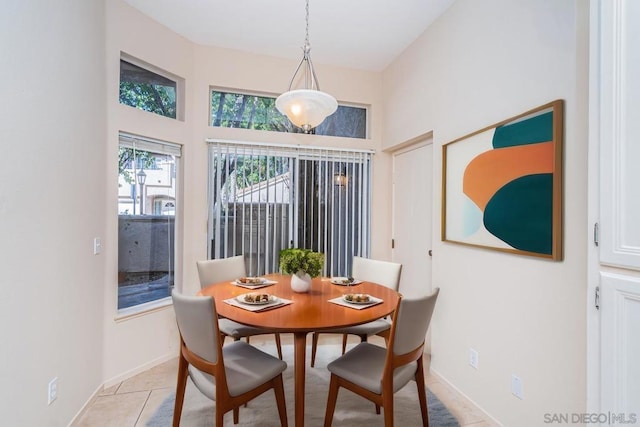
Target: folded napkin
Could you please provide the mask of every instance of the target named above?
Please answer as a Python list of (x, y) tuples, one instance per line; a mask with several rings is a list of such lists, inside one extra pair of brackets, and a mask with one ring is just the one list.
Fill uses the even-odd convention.
[(264, 282), (259, 284), (243, 283), (234, 280), (230, 283), (237, 286), (249, 289), (257, 289), (273, 285), (277, 283), (277, 281), (269, 280), (264, 281)]
[(366, 308), (376, 305), (383, 302), (383, 300), (379, 298), (373, 296), (369, 296), (371, 300), (367, 303), (351, 303), (344, 300), (342, 296), (332, 299), (328, 300), (329, 302), (351, 308), (360, 310)]
[(294, 301), (286, 299), (277, 297), (275, 301), (260, 305), (258, 304), (245, 304), (239, 301), (235, 297), (228, 299), (224, 300), (224, 302), (230, 305), (253, 312), (257, 312), (264, 311), (284, 306), (292, 303)]

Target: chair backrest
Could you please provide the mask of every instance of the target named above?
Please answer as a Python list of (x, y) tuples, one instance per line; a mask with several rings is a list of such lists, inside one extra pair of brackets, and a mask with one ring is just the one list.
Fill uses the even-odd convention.
[(436, 288), (432, 294), (418, 298), (402, 298), (398, 309), (394, 316), (394, 320), (392, 328), (392, 343), (393, 353), (397, 355), (405, 354), (414, 350), (419, 347), (424, 343), (426, 335), (435, 306), (439, 292), (439, 288)]
[(245, 260), (243, 255), (233, 257), (200, 261), (197, 261), (197, 266), (201, 288), (205, 287), (214, 283), (225, 281), (229, 281), (246, 276), (246, 271)]
[(220, 334), (218, 330), (217, 322), (214, 321), (217, 317), (215, 306), (215, 302), (211, 296), (191, 296), (183, 295), (174, 290), (172, 293), (172, 299), (179, 331), (182, 339), (189, 350), (201, 358), (209, 362), (214, 364), (218, 362), (218, 354), (220, 342), (219, 338)]
[(399, 286), (402, 267), (402, 265), (398, 263), (377, 260), (355, 256), (354, 255), (352, 266), (352, 276), (359, 280), (374, 282), (380, 284), (397, 291)]

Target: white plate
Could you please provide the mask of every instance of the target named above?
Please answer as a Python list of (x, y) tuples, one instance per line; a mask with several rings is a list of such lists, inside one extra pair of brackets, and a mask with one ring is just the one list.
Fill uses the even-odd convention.
[(350, 283), (345, 283), (343, 282), (349, 279), (346, 277), (332, 277), (330, 280), (332, 284), (343, 286), (357, 285), (363, 281), (354, 279), (354, 281)]
[(250, 280), (246, 282), (241, 281), (240, 278), (235, 280), (236, 285), (237, 284), (246, 285), (252, 286), (250, 285), (258, 286), (256, 285), (261, 285), (268, 281), (266, 280), (268, 279), (261, 277), (248, 277), (244, 278)]
[[(347, 294), (343, 295), (343, 300), (346, 302), (350, 304), (370, 304), (374, 302), (371, 297), (371, 296), (364, 294)], [(356, 301), (347, 299), (347, 295), (348, 297), (350, 295), (365, 295), (369, 298), (368, 299), (367, 301)]]
[[(236, 300), (241, 303), (251, 305), (263, 305), (273, 303), (278, 301), (277, 297), (273, 295), (260, 293), (248, 293), (250, 294), (245, 294), (237, 296)], [(268, 295), (268, 299), (266, 300), (261, 300), (257, 302), (255, 301), (248, 301), (245, 299), (248, 295)]]

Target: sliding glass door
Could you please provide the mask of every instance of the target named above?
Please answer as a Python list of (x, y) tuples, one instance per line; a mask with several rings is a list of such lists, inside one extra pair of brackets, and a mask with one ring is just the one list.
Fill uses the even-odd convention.
[(289, 247), (301, 247), (323, 252), (326, 258), (324, 275), (348, 275), (351, 269), (351, 260), (354, 255), (368, 256), (369, 251), (371, 152), (307, 147), (303, 148), (260, 144), (242, 144), (210, 141), (210, 153), (209, 183), (209, 252), (210, 258), (221, 258), (243, 254), (247, 262), (248, 274), (259, 275), (278, 271), (278, 258), (280, 250)]

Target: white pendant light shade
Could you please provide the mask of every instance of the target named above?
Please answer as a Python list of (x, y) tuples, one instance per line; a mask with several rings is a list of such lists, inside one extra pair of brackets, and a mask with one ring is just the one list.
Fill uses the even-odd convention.
[(276, 100), (276, 107), (282, 114), (286, 115), (293, 124), (308, 132), (323, 122), (325, 118), (332, 114), (337, 110), (338, 104), (335, 98), (327, 93), (316, 90), (308, 89), (300, 89), (282, 93)]
[[(290, 120), (296, 126), (303, 129), (304, 133), (310, 133), (312, 129), (321, 124), (326, 118), (337, 110), (338, 104), (334, 97), (320, 90), (317, 78), (311, 61), (308, 31), (309, 23), (309, 1), (306, 0), (306, 35), (303, 50), (303, 56), (290, 82), (288, 91), (280, 95), (276, 100), (276, 108)], [(304, 89), (295, 89), (293, 86), (298, 76), (304, 83)]]

